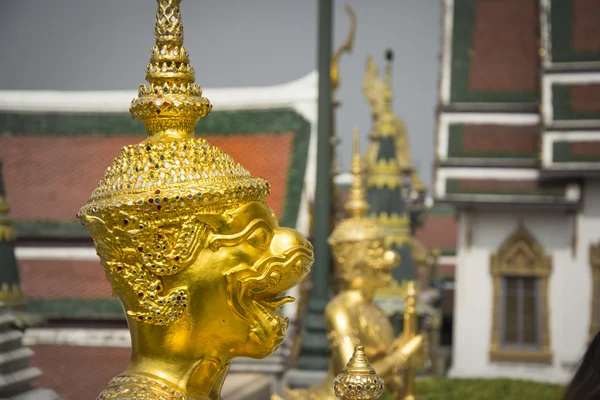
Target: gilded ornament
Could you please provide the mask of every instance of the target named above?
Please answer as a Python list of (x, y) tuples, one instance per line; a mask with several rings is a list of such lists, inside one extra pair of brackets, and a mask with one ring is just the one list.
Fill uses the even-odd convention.
[(17, 306), (25, 304), (25, 297), (21, 287), (18, 283), (13, 283), (3, 282), (0, 286), (0, 301), (4, 303), (9, 306)]
[(270, 189), (268, 182), (253, 176), (229, 156), (203, 139), (194, 139), (195, 123), (210, 111), (210, 104), (194, 81), (194, 71), (189, 62), (189, 55), (183, 44), (183, 26), (181, 22), (180, 0), (157, 0), (155, 44), (146, 73), (147, 85), (142, 85), (130, 108), (133, 117), (141, 120), (147, 128), (148, 138), (141, 143), (124, 147), (78, 214), (81, 221), (90, 231), (107, 276), (126, 313), (132, 341), (132, 356), (126, 372), (114, 378), (100, 395), (100, 399), (136, 398), (159, 399), (220, 399), (220, 392), (232, 359), (238, 356), (261, 358), (270, 354), (282, 343), (288, 323), (279, 310), (280, 306), (295, 299), (282, 295), (307, 275), (313, 260), (312, 246), (302, 235), (291, 229), (279, 227), (277, 219), (265, 202)]
[(332, 88), (334, 89), (338, 88), (340, 82), (339, 71), (339, 61), (342, 54), (351, 52), (354, 44), (356, 32), (356, 25), (357, 21), (355, 12), (349, 4), (346, 4), (345, 7), (346, 12), (350, 15), (350, 30), (347, 37), (345, 41), (338, 49), (334, 54), (332, 58), (330, 71)]
[(365, 354), (363, 346), (357, 346), (351, 358), (340, 374), (335, 377), (334, 384), (334, 390), (335, 394), (339, 399), (346, 400), (375, 400), (380, 398), (383, 393), (384, 385), (383, 379), (378, 375)]

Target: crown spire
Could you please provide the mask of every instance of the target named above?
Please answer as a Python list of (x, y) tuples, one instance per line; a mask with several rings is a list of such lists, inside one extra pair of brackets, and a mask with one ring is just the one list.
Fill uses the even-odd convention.
[(133, 100), (130, 109), (133, 118), (141, 120), (147, 128), (150, 141), (165, 139), (180, 139), (193, 137), (195, 126), (199, 119), (207, 115), (212, 107), (208, 99), (202, 97), (202, 91), (200, 86), (195, 84), (195, 70), (190, 64), (189, 54), (183, 45), (184, 37), (184, 30), (181, 17), (180, 5), (182, 0), (157, 0), (157, 7), (155, 31), (155, 37), (156, 43), (151, 52), (150, 61), (146, 68), (146, 74), (145, 78), (149, 85), (144, 84), (140, 85), (137, 98)]
[(383, 392), (384, 383), (382, 378), (378, 376), (375, 370), (370, 363), (365, 354), (363, 346), (356, 346), (353, 354), (351, 358), (340, 374), (335, 377), (334, 384), (334, 390), (337, 397), (343, 400), (348, 400), (360, 398), (366, 400), (379, 399)]
[(353, 156), (351, 168), (353, 179), (350, 193), (350, 197), (345, 206), (346, 211), (354, 218), (364, 217), (369, 207), (365, 199), (364, 185), (362, 178), (362, 168), (359, 149), (359, 141), (358, 128), (355, 124), (354, 130), (353, 147)]

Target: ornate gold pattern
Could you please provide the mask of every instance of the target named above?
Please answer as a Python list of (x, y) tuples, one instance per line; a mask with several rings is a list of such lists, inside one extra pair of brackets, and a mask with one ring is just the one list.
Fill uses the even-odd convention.
[(150, 141), (168, 138), (186, 138), (193, 137), (194, 128), (199, 119), (208, 114), (212, 107), (209, 101), (202, 96), (202, 91), (199, 85), (194, 84), (195, 78), (195, 70), (190, 64), (189, 54), (183, 46), (184, 35), (181, 20), (180, 6), (181, 0), (158, 0), (158, 8), (156, 16), (155, 36), (156, 44), (152, 49), (150, 61), (146, 69), (146, 79), (150, 85), (140, 85), (137, 99), (132, 100), (130, 110), (133, 117), (142, 121), (147, 128)]
[[(551, 257), (545, 254), (542, 247), (521, 223), (515, 232), (501, 245), (496, 254), (492, 255), (490, 260), (494, 298), (490, 355), (491, 359), (495, 361), (521, 361), (547, 363), (552, 361), (552, 352), (550, 346), (548, 295), (548, 283), (552, 270), (552, 264)], [(515, 350), (503, 348), (500, 339), (502, 304), (503, 300), (502, 289), (502, 280), (505, 276), (536, 277), (540, 280), (539, 293), (540, 299), (539, 304), (541, 325), (540, 329), (541, 345), (538, 350)]]
[(239, 356), (261, 358), (270, 354), (282, 343), (288, 323), (278, 308), (294, 298), (279, 296), (306, 277), (313, 260), (312, 245), (301, 235), (292, 229), (280, 228), (273, 212), (265, 203), (270, 187), (265, 180), (255, 177), (219, 149), (209, 145), (205, 139), (193, 139), (194, 124), (208, 113), (211, 105), (194, 83), (194, 72), (184, 47), (179, 0), (157, 0), (156, 43), (145, 75), (150, 85), (140, 87), (140, 97), (132, 102), (130, 113), (146, 125), (149, 136), (143, 143), (124, 147), (78, 215), (82, 223), (89, 228), (106, 275), (126, 311), (132, 340), (132, 357), (126, 375), (115, 378), (100, 398), (169, 398), (220, 399), (220, 391), (232, 358)]
[(340, 374), (335, 377), (334, 384), (334, 390), (335, 394), (339, 399), (346, 400), (364, 400), (379, 399), (383, 393), (384, 385), (384, 381), (376, 372), (369, 362), (362, 346), (357, 346), (351, 358)]
[(113, 378), (109, 383), (107, 388), (99, 395), (98, 400), (116, 400), (125, 398), (134, 399), (163, 400), (163, 399), (184, 400), (191, 400), (191, 398), (183, 394), (174, 387), (154, 378), (144, 376), (128, 375), (123, 374)]
[(599, 305), (600, 289), (600, 243), (590, 245), (589, 254), (589, 261), (592, 273), (592, 297), (591, 312), (589, 336), (590, 341), (593, 339), (600, 329), (600, 309)]

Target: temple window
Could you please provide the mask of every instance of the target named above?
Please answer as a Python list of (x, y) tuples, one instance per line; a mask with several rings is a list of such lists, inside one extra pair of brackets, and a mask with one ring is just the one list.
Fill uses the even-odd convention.
[(547, 363), (552, 362), (552, 353), (550, 347), (548, 302), (548, 281), (552, 270), (551, 257), (545, 254), (542, 247), (523, 225), (510, 235), (491, 258), (491, 272), (493, 284), (493, 313), (490, 357), (492, 361), (513, 361)]
[(539, 322), (540, 318), (539, 307), (539, 278), (533, 277), (508, 276), (503, 278), (503, 285), (502, 289), (504, 297), (502, 315), (503, 319), (501, 344), (503, 348), (539, 348), (540, 344), (540, 326)]

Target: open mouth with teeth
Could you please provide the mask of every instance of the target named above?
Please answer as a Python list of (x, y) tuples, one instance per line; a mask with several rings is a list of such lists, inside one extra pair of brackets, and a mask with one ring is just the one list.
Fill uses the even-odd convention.
[(312, 249), (302, 246), (297, 246), (286, 251), (283, 255), (273, 256), (259, 260), (253, 267), (240, 270), (229, 276), (231, 294), (230, 301), (237, 314), (250, 322), (251, 332), (260, 342), (269, 347), (279, 345), (283, 339), (287, 329), (288, 319), (284, 317), (279, 309), (285, 304), (296, 300), (290, 296), (284, 296), (285, 292), (300, 282), (308, 273), (313, 261)]

